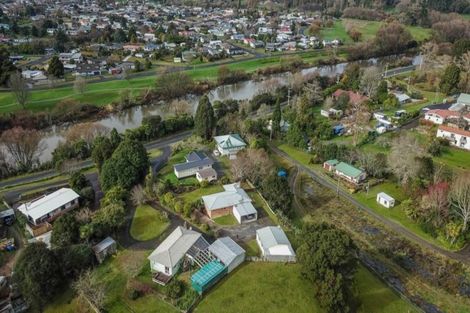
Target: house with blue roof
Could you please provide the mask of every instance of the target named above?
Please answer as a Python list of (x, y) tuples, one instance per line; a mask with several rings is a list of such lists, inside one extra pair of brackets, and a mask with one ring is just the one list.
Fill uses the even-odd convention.
[(177, 178), (184, 178), (192, 176), (196, 176), (199, 182), (206, 180), (207, 181), (212, 181), (217, 179), (217, 172), (213, 168), (214, 161), (210, 158), (203, 152), (199, 151), (194, 151), (185, 156), (185, 163), (174, 164), (174, 172)]

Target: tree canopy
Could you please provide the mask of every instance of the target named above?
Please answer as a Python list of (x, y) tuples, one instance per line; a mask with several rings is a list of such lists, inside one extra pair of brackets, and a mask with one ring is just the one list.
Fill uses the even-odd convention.
[(195, 118), (195, 133), (205, 139), (208, 140), (212, 138), (213, 132), (215, 125), (214, 111), (207, 95), (201, 97), (196, 113)]

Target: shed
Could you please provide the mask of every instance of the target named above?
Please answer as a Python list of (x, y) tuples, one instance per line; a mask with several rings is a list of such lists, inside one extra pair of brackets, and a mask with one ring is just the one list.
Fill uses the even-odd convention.
[(256, 240), (261, 251), (263, 257), (266, 261), (275, 262), (296, 262), (296, 256), (294, 251), (286, 235), (279, 225), (278, 227), (272, 226), (268, 226), (263, 228), (256, 230)]
[(241, 264), (245, 259), (245, 250), (239, 246), (236, 242), (229, 237), (223, 237), (218, 239), (208, 248), (212, 255), (214, 256), (226, 266), (229, 273)]
[(99, 263), (102, 263), (106, 258), (109, 255), (116, 253), (117, 246), (116, 242), (113, 238), (109, 237), (107, 237), (96, 245), (94, 247), (93, 245), (93, 250), (97, 259)]
[(211, 261), (205, 265), (198, 271), (193, 275), (191, 277), (191, 284), (194, 290), (200, 294), (207, 290), (212, 286), (218, 282), (221, 278), (227, 274), (227, 267), (223, 265), (220, 261)]
[(381, 192), (377, 194), (377, 196), (376, 201), (383, 206), (387, 208), (389, 208), (394, 207), (395, 203), (395, 199), (383, 192)]

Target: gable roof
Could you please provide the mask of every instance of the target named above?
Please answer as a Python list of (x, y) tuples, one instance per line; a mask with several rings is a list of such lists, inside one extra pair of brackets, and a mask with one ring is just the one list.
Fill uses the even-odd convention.
[(238, 244), (229, 237), (223, 237), (216, 240), (213, 244), (208, 247), (209, 251), (217, 257), (223, 264), (228, 265), (238, 256), (246, 252)]
[(433, 114), (439, 116), (443, 118), (450, 118), (448, 117), (458, 118), (459, 116), (459, 114), (454, 111), (440, 109), (436, 109), (434, 110), (430, 110), (425, 113), (425, 115), (431, 115)]
[(193, 162), (202, 160), (208, 158), (208, 157), (204, 152), (200, 151), (191, 151), (185, 158), (187, 163), (188, 162)]
[(346, 175), (350, 177), (357, 177), (363, 173), (363, 171), (359, 169), (358, 169), (351, 165), (344, 162), (339, 162), (335, 167), (337, 171), (341, 172)]
[(231, 134), (227, 135), (218, 136), (214, 137), (215, 142), (216, 140), (217, 145), (223, 149), (228, 149), (241, 147), (245, 147), (247, 145), (246, 144), (240, 136), (241, 135), (235, 134)]
[(467, 131), (463, 129), (452, 127), (444, 125), (440, 125), (438, 129), (442, 131), (444, 131), (452, 133), (461, 135), (466, 137), (470, 137), (470, 131)]
[(348, 94), (350, 102), (355, 104), (360, 103), (369, 99), (369, 98), (360, 94), (356, 92), (350, 91), (351, 90), (346, 91), (342, 89), (337, 89), (333, 94), (332, 93), (333, 97), (337, 98), (343, 94), (346, 93)]
[(277, 246), (287, 246), (288, 252), (292, 255), (296, 255), (292, 248), (291, 244), (283, 230), (278, 226), (267, 226), (256, 231), (258, 239), (261, 243), (262, 247), (269, 252), (270, 249)]
[(458, 96), (457, 103), (465, 104), (466, 105), (470, 105), (470, 94), (462, 93)]
[(97, 244), (92, 248), (95, 253), (99, 253), (103, 251), (109, 247), (116, 243), (114, 239), (108, 236), (108, 237), (103, 240)]
[(225, 191), (205, 196), (201, 197), (205, 205), (206, 209), (210, 211), (218, 209), (232, 206), (243, 203), (252, 201), (246, 192), (242, 189), (238, 183), (230, 184), (222, 186), (225, 190)]
[(206, 166), (209, 165), (213, 165), (214, 161), (210, 158), (204, 153), (199, 151), (194, 151), (190, 153), (185, 157), (186, 161), (185, 163), (181, 163), (177, 164), (174, 165), (174, 169), (177, 171), (182, 171), (193, 168)]
[(26, 216), (30, 216), (34, 220), (38, 219), (51, 212), (69, 203), (74, 200), (79, 198), (79, 196), (73, 189), (69, 188), (61, 188), (61, 189), (40, 198), (34, 201), (22, 204), (17, 208)]
[(379, 197), (384, 199), (390, 202), (395, 200), (394, 199), (394, 198), (384, 192), (381, 192), (377, 194), (378, 197), (379, 195)]
[(149, 260), (156, 262), (168, 267), (173, 268), (184, 256), (187, 252), (196, 242), (202, 235), (195, 231), (186, 229), (180, 226), (178, 226), (148, 257)]

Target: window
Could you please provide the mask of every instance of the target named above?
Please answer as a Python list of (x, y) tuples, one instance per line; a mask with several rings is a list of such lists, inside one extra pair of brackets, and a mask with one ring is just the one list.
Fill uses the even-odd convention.
[(168, 274), (170, 273), (170, 271), (169, 267), (165, 266), (165, 273)]

